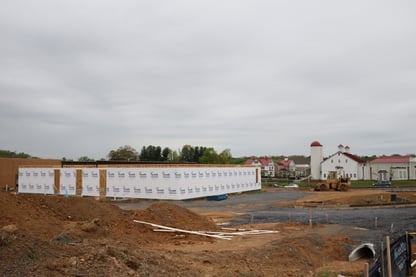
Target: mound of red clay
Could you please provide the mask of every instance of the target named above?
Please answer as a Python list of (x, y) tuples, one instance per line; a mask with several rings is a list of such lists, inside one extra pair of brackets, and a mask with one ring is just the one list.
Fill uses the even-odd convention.
[(106, 201), (99, 201), (92, 198), (70, 197), (30, 194), (15, 194), (0, 192), (0, 199), (0, 227), (13, 224), (17, 226), (18, 232), (33, 236), (44, 238), (50, 238), (55, 236), (61, 232), (64, 228), (65, 223), (69, 221), (91, 221), (98, 218), (103, 225), (111, 225), (130, 220), (128, 212), (122, 210)]
[[(192, 235), (179, 235), (175, 233), (154, 232), (153, 227), (132, 222), (134, 219), (190, 230), (215, 230), (219, 228), (211, 220), (180, 207), (164, 202), (159, 202), (140, 211), (132, 212), (119, 209), (108, 201), (85, 197), (68, 197), (60, 196), (16, 194), (0, 192), (0, 276), (186, 276), (313, 276), (322, 272), (333, 273), (328, 271), (331, 264), (335, 272), (350, 276), (360, 276), (363, 264), (358, 264), (359, 270), (351, 271), (352, 264), (347, 261), (345, 245), (350, 243), (341, 233), (347, 233), (344, 226), (329, 225), (324, 228), (309, 229), (303, 226), (285, 225), (287, 229), (279, 226), (281, 233), (272, 235), (233, 238), (233, 242)], [(238, 246), (238, 251), (234, 251), (234, 246)], [(234, 212), (232, 209), (224, 212)], [(345, 265), (338, 264), (345, 261)], [(342, 271), (337, 269), (345, 267)], [(263, 229), (261, 224), (258, 228)]]
[(197, 214), (185, 208), (164, 202), (158, 202), (149, 206), (147, 209), (138, 211), (135, 212), (135, 219), (165, 226), (188, 230), (203, 231), (215, 231), (220, 229), (212, 220), (206, 217)]

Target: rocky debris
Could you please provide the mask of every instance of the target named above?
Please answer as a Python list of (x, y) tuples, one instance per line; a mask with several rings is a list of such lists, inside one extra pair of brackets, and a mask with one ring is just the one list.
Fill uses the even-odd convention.
[(15, 234), (17, 230), (17, 226), (13, 224), (9, 225), (7, 225), (2, 227), (0, 230), (0, 246), (4, 246), (9, 244), (13, 241), (14, 241), (16, 237)]

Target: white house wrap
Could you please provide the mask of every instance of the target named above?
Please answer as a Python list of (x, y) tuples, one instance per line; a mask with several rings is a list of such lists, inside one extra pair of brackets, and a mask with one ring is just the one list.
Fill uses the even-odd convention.
[[(105, 193), (105, 197), (179, 200), (226, 194), (261, 189), (260, 172), (259, 167), (247, 166), (210, 166), (206, 167), (198, 166), (178, 166), (174, 167), (150, 166), (143, 167), (122, 167), (100, 168), (41, 168), (19, 168), (19, 192), (34, 193), (44, 193), (31, 188), (35, 188), (38, 183), (38, 176), (32, 172), (49, 171), (53, 174), (55, 170), (60, 172), (59, 194), (66, 195), (77, 195), (77, 187), (81, 189), (81, 196), (100, 196), (100, 185), (106, 189), (101, 191)], [(77, 184), (77, 171), (82, 173), (82, 184)], [(53, 194), (54, 179), (52, 175), (49, 183), (52, 188), (48, 193)], [(99, 176), (105, 171), (105, 178)]]
[(26, 193), (50, 194), (54, 194), (54, 168), (26, 168), (23, 170), (19, 170), (19, 186), (18, 188), (19, 192)]
[(99, 196), (100, 194), (100, 186), (99, 169), (97, 168), (86, 168), (82, 169), (82, 196)]
[(76, 169), (74, 168), (61, 168), (60, 171), (60, 181), (59, 194), (66, 195), (72, 195), (72, 196), (76, 195)]

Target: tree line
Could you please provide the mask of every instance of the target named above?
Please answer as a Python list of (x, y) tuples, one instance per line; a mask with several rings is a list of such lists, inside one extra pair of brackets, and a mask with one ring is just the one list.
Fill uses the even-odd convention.
[(18, 153), (18, 152), (6, 150), (0, 150), (0, 158), (30, 158), (32, 157), (28, 154), (21, 152)]
[(226, 149), (219, 153), (213, 147), (197, 146), (192, 146), (187, 144), (177, 151), (167, 147), (155, 146), (151, 145), (142, 147), (140, 153), (135, 149), (128, 145), (122, 146), (115, 150), (111, 150), (108, 154), (108, 160), (113, 161), (141, 161), (164, 162), (187, 162), (192, 163), (215, 164), (226, 164), (232, 162), (232, 156), (230, 150)]
[[(253, 157), (232, 157), (230, 150), (226, 149), (218, 153), (214, 148), (202, 146), (193, 146), (186, 144), (181, 149), (173, 150), (167, 147), (155, 146), (151, 145), (142, 147), (140, 152), (128, 145), (122, 146), (117, 149), (110, 151), (107, 155), (107, 159), (103, 158), (100, 160), (121, 161), (138, 161), (161, 162), (184, 162), (210, 164), (243, 164), (247, 159)], [(286, 158), (297, 161), (295, 163), (307, 163), (309, 156), (298, 155), (282, 156), (268, 156), (275, 162), (280, 162)], [(0, 149), (0, 158), (37, 158), (25, 153)], [(85, 162), (93, 162), (95, 160), (87, 156), (82, 156), (76, 161)], [(365, 161), (369, 161), (376, 158), (376, 154), (371, 156), (361, 156), (359, 157)], [(68, 159), (63, 156), (62, 161), (72, 161), (72, 159)], [(416, 154), (408, 154), (409, 156), (416, 157)], [(399, 154), (394, 154), (391, 156), (402, 156)]]

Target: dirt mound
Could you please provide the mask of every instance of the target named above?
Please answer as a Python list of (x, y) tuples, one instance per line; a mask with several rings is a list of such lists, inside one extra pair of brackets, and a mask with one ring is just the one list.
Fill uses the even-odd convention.
[(56, 219), (51, 211), (42, 207), (39, 203), (40, 202), (33, 200), (38, 198), (19, 194), (19, 195), (2, 192), (0, 194), (0, 227), (13, 224), (17, 227), (17, 232), (22, 234), (31, 235), (44, 238), (50, 237), (50, 233), (57, 234), (62, 227), (62, 222), (58, 219)]
[(185, 208), (170, 204), (166, 202), (158, 202), (150, 205), (147, 209), (135, 212), (135, 218), (139, 220), (157, 224), (176, 228), (189, 230), (193, 230), (216, 231), (220, 229), (214, 222), (214, 221), (206, 217), (197, 214)]
[[(314, 270), (326, 264), (331, 265), (335, 262), (346, 261), (345, 244), (349, 244), (345, 237), (338, 235), (342, 229), (331, 227), (311, 229), (303, 225), (284, 224), (258, 225), (256, 229), (269, 228), (280, 231), (274, 234), (250, 236), (236, 236), (231, 241), (221, 240), (194, 235), (159, 232), (154, 232), (153, 227), (132, 222), (134, 219), (187, 230), (196, 230), (215, 231), (220, 229), (209, 217), (200, 215), (189, 210), (166, 202), (158, 202), (145, 209), (133, 211), (123, 210), (113, 205), (111, 201), (91, 198), (18, 194), (0, 192), (0, 276), (183, 276), (310, 276)], [(226, 214), (227, 210), (218, 212)]]
[(129, 219), (130, 213), (112, 205), (106, 201), (99, 201), (92, 198), (67, 197), (62, 196), (40, 195), (14, 194), (2, 192), (0, 195), (0, 205), (2, 208), (0, 211), (0, 227), (13, 224), (17, 226), (18, 232), (30, 236), (34, 236), (42, 238), (50, 238), (55, 236), (61, 232), (68, 221), (91, 221), (99, 219), (101, 225), (110, 225)]

